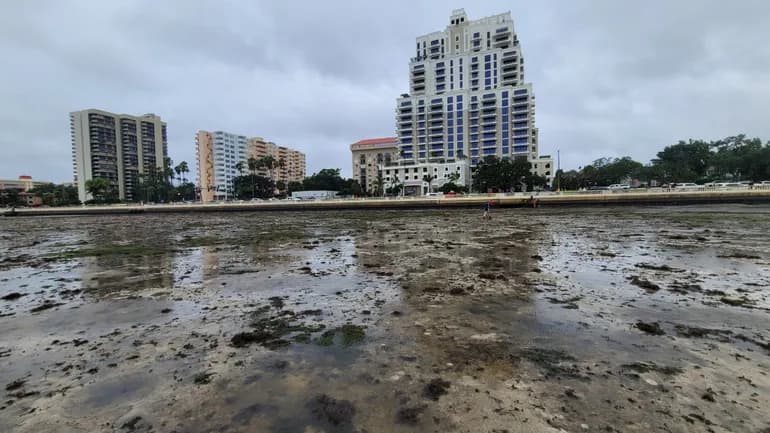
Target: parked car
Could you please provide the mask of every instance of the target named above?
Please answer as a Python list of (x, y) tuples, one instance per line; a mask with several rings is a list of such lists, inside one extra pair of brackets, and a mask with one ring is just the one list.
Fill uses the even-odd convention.
[(750, 185), (744, 183), (738, 182), (718, 182), (714, 185), (718, 188), (748, 188), (749, 186)]
[(678, 183), (673, 185), (674, 188), (679, 189), (694, 189), (701, 188), (702, 186), (695, 183), (691, 183), (686, 182), (682, 183)]
[(613, 190), (623, 190), (630, 189), (630, 185), (626, 184), (613, 184), (608, 187), (608, 189)]

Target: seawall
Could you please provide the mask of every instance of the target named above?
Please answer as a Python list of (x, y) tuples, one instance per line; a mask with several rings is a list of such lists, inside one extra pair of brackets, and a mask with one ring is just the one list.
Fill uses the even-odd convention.
[[(125, 204), (98, 206), (56, 207), (22, 208), (4, 211), (3, 216), (35, 216), (175, 213), (201, 212), (270, 211), (355, 210), (419, 209), (426, 208), (481, 208), (489, 201), (493, 207), (532, 207), (530, 194), (495, 194), (447, 197), (372, 199), (352, 199), (298, 202), (290, 201), (238, 202), (203, 204), (175, 204), (153, 205)], [(534, 196), (539, 207), (566, 206), (605, 206), (634, 205), (638, 206), (661, 205), (691, 205), (724, 203), (749, 204), (770, 203), (770, 189), (755, 190), (668, 192), (616, 192), (543, 194)]]

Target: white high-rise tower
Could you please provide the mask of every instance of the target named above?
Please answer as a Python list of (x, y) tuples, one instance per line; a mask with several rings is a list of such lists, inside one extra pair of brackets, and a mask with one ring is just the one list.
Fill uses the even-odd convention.
[[(468, 20), (464, 9), (454, 10), (445, 30), (421, 36), (416, 39), (415, 54), (409, 64), (410, 93), (402, 95), (397, 101), (396, 122), (401, 162), (451, 161), (461, 157), (470, 158), (472, 168), (487, 155), (500, 158), (527, 158), (541, 172), (535, 164), (549, 162), (538, 157), (538, 131), (535, 125), (535, 99), (531, 84), (524, 81), (524, 61), (519, 41), (514, 30), (510, 12), (475, 20)], [(552, 177), (549, 164), (547, 178)]]

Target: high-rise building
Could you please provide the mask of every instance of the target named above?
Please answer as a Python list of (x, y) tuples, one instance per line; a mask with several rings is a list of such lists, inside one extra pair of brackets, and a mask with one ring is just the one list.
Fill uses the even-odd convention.
[(306, 172), (306, 162), (304, 153), (267, 141), (261, 137), (255, 137), (249, 139), (248, 157), (258, 159), (267, 156), (271, 156), (276, 160), (277, 164), (272, 171), (264, 168), (257, 171), (259, 175), (266, 176), (271, 176), (275, 182), (283, 182), (287, 184), (290, 182), (300, 182), (304, 179)]
[(237, 164), (241, 161), (246, 161), (248, 140), (246, 136), (220, 131), (211, 132), (207, 131), (198, 131), (196, 135), (196, 159), (201, 200), (207, 202), (214, 200), (225, 200), (233, 197), (233, 182), (236, 176), (240, 175)]
[(258, 159), (267, 156), (273, 156), (277, 165), (271, 170), (263, 168), (256, 170), (256, 174), (271, 177), (276, 183), (281, 181), (287, 184), (292, 181), (302, 181), (305, 176), (305, 157), (304, 153), (266, 141), (260, 137), (249, 138), (245, 136), (221, 131), (210, 132), (201, 130), (196, 133), (196, 161), (201, 201), (206, 202), (217, 200), (226, 200), (233, 197), (233, 184), (235, 177), (249, 173), (248, 158)]
[(352, 157), (352, 178), (357, 181), (363, 190), (370, 194), (375, 192), (378, 188), (379, 179), (382, 178), (383, 182), (382, 188), (385, 187), (384, 167), (389, 166), (398, 159), (398, 140), (395, 136), (382, 138), (364, 139), (350, 145)]
[(472, 168), (485, 157), (538, 159), (538, 130), (535, 126), (535, 98), (531, 84), (524, 80), (525, 67), (521, 47), (509, 12), (476, 20), (469, 20), (463, 9), (453, 10), (448, 27), (444, 30), (417, 37), (413, 59), (409, 64), (410, 92), (397, 99), (396, 122), (401, 160), (414, 162), (451, 161), (460, 158), (469, 158)]
[(163, 168), (164, 161), (167, 155), (167, 127), (160, 117), (152, 113), (139, 116), (112, 113), (94, 109), (89, 109), (70, 113), (70, 119), (74, 180), (78, 188), (79, 200), (85, 201), (91, 198), (87, 193), (85, 186), (86, 181), (95, 178), (103, 178), (109, 180), (117, 189), (120, 200), (132, 200), (136, 197), (140, 174)]

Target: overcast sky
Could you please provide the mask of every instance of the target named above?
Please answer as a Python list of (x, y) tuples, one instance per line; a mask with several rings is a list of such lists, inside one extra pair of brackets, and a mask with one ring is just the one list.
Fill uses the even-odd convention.
[(350, 176), (349, 144), (363, 138), (395, 135), (395, 98), (408, 90), (408, 65), (416, 36), (445, 28), (453, 8), (465, 7), (470, 20), (510, 10), (526, 61), (526, 79), (534, 84), (541, 153), (554, 155), (561, 149), (561, 168), (576, 168), (602, 156), (630, 156), (645, 162), (664, 146), (685, 138), (715, 139), (738, 133), (770, 138), (770, 1), (544, 1), (312, 1), (159, 1), (151, 0), (111, 1), (26, 0), (1, 2), (0, 13), (0, 178), (14, 178), (21, 174), (58, 182), (72, 180), (68, 112), (93, 107), (126, 114), (157, 113), (168, 123), (170, 156), (177, 162), (185, 159), (194, 170), (194, 134), (198, 129), (221, 130), (268, 139), (306, 152), (309, 174), (325, 167), (338, 167)]

